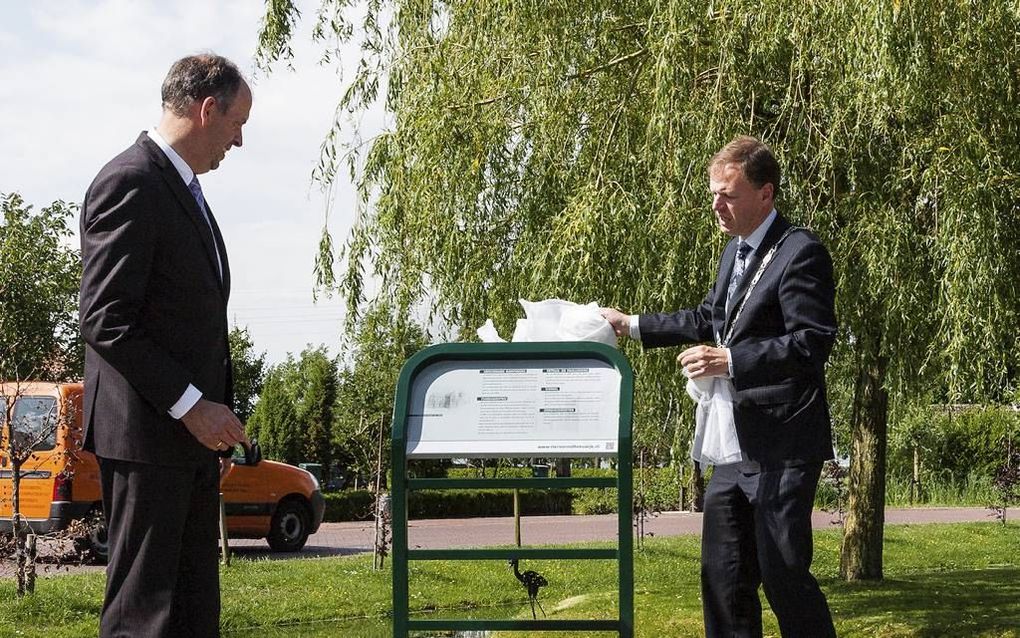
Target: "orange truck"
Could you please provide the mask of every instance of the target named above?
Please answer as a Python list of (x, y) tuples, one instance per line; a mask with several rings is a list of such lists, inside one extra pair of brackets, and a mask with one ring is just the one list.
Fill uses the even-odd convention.
[[(83, 388), (80, 383), (29, 382), (0, 384), (0, 532), (10, 532), (12, 526), (13, 464), (6, 420), (11, 413), (16, 447), (31, 452), (20, 468), (19, 510), (35, 532), (44, 534), (64, 530), (75, 520), (86, 520), (86, 532), (76, 541), (87, 554), (100, 561), (105, 559), (107, 551), (102, 509), (98, 463), (94, 455), (81, 449), (82, 436), (81, 413)], [(235, 456), (233, 466), (221, 485), (225, 505), (228, 536), (232, 538), (266, 538), (272, 551), (298, 552), (321, 524), (324, 512), (324, 501), (317, 479), (310, 473), (294, 466), (262, 459), (256, 444), (246, 456)]]

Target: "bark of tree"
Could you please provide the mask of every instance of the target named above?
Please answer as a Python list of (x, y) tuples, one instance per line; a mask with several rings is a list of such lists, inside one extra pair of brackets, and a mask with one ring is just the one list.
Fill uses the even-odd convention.
[(571, 458), (559, 458), (555, 460), (556, 474), (557, 477), (571, 477)]
[(849, 499), (841, 549), (840, 570), (841, 577), (847, 580), (875, 580), (883, 578), (883, 538), (888, 411), (888, 393), (884, 386), (889, 360), (881, 354), (881, 338), (877, 337), (868, 342), (860, 342), (861, 357), (856, 381), (851, 423), (852, 437), (849, 484)]
[(699, 463), (694, 462), (691, 478), (691, 512), (702, 512), (704, 507), (705, 480)]
[(686, 506), (686, 499), (687, 491), (684, 479), (684, 464), (673, 462), (677, 473), (677, 482), (679, 486), (678, 494), (677, 507), (677, 511), (683, 511)]

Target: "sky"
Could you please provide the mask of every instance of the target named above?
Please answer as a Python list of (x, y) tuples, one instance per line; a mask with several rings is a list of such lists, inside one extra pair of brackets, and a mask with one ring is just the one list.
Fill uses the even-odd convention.
[[(232, 149), (219, 169), (202, 177), (203, 190), (223, 232), (231, 266), (232, 290), (227, 313), (232, 323), (249, 329), (257, 351), (265, 351), (271, 364), (310, 345), (326, 344), (336, 355), (343, 327), (344, 307), (339, 299), (321, 299), (313, 304), (314, 260), (327, 206), (326, 195), (311, 180), (321, 144), (332, 123), (344, 82), (336, 66), (319, 66), (321, 47), (311, 41), (310, 32), (319, 2), (300, 2), (303, 15), (293, 46), (293, 72), (278, 63), (270, 74), (254, 69), (254, 54), (264, 3), (253, 0), (45, 0), (38, 2), (0, 1), (0, 193), (19, 192), (27, 203), (39, 209), (58, 199), (80, 203), (91, 180), (105, 163), (134, 142), (141, 131), (155, 126), (160, 116), (160, 84), (173, 61), (187, 54), (210, 50), (232, 59), (248, 77), (255, 97), (241, 148)], [(334, 190), (328, 225), (337, 244), (343, 244), (353, 220), (356, 199), (352, 185), (344, 180)], [(365, 139), (382, 129), (386, 121), (381, 109), (368, 113), (359, 123)], [(356, 48), (341, 57), (349, 70), (358, 62)], [(345, 125), (348, 136), (356, 123)]]

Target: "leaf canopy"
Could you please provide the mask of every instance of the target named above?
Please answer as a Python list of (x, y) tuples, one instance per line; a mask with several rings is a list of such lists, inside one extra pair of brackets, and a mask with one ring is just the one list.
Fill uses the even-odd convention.
[[(862, 0), (851, 4), (836, 0), (523, 0), (519, 1), (323, 0), (316, 33), (333, 59), (341, 42), (360, 37), (364, 57), (341, 102), (316, 177), (330, 184), (347, 163), (363, 198), (354, 229), (337, 260), (328, 241), (320, 261), (321, 283), (346, 295), (353, 319), (366, 302), (366, 277), (377, 279), (377, 296), (408, 314), (422, 302), (454, 327), (452, 338), (468, 338), (488, 316), (507, 334), (520, 314), (516, 299), (558, 297), (645, 312), (696, 305), (711, 284), (724, 240), (711, 215), (705, 167), (713, 152), (738, 134), (754, 134), (772, 147), (785, 171), (777, 207), (793, 221), (811, 226), (826, 242), (836, 262), (841, 339), (833, 357), (835, 388), (845, 387), (862, 341), (874, 342), (889, 360), (888, 387), (901, 400), (924, 392), (970, 399), (1000, 396), (1017, 378), (1020, 260), (1020, 107), (1020, 3), (1015, 0)], [(671, 398), (682, 391), (672, 354), (628, 349), (638, 375), (638, 411), (646, 444), (668, 446), (666, 429), (650, 425), (671, 414)], [(298, 9), (291, 0), (269, 3), (259, 51), (265, 65), (285, 57)], [(364, 111), (381, 100), (396, 124), (365, 147), (342, 148), (343, 113)]]

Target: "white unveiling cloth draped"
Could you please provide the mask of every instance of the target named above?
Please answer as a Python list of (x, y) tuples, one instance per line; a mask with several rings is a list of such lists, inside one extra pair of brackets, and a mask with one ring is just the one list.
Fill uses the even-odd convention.
[(688, 380), (686, 388), (689, 395), (697, 403), (696, 416), (696, 428), (691, 450), (691, 458), (703, 465), (723, 465), (741, 461), (742, 457), (736, 431), (733, 410), (734, 390), (731, 378), (715, 376)]
[[(536, 302), (519, 299), (527, 318), (518, 319), (511, 341), (520, 342), (593, 341), (617, 347), (617, 337), (611, 325), (601, 314), (599, 303), (593, 302), (584, 305), (558, 299), (548, 299)], [(497, 332), (490, 318), (477, 329), (476, 333), (482, 342), (501, 342), (505, 341)]]

